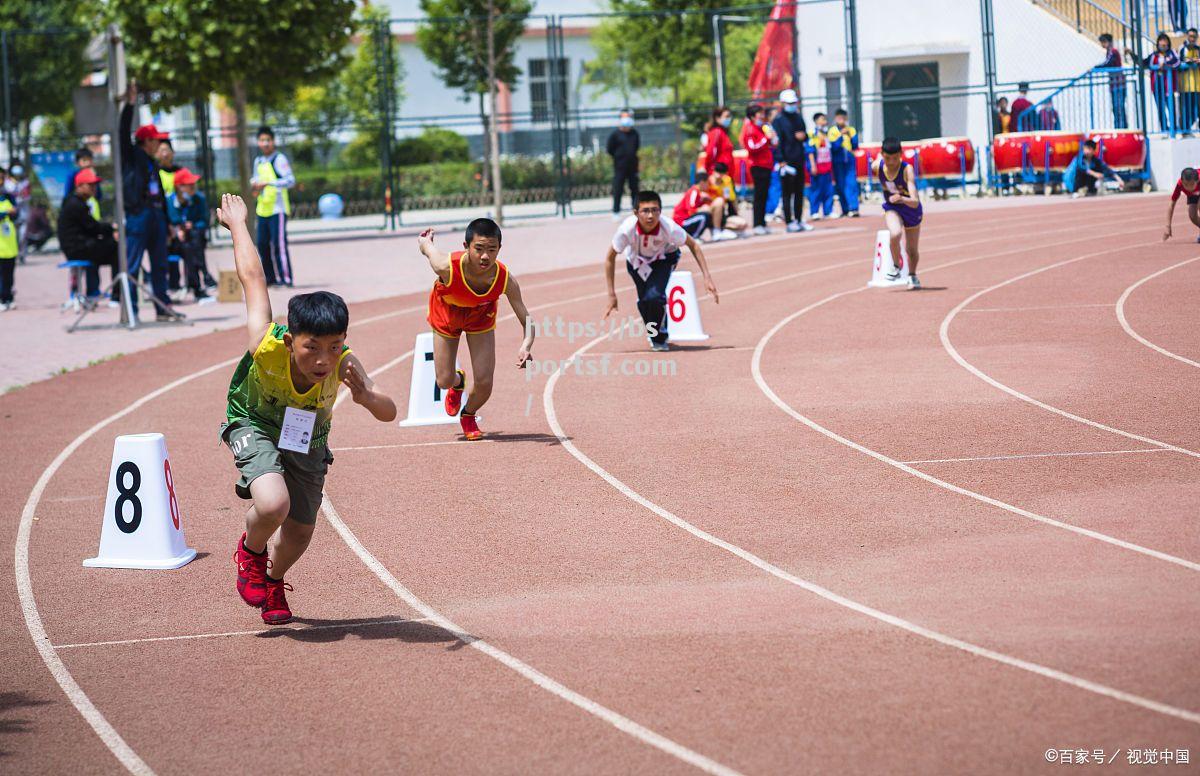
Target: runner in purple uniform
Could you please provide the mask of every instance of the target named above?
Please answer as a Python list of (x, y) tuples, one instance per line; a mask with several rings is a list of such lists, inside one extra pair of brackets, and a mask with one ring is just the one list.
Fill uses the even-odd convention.
[[(901, 237), (904, 237), (909, 263), (910, 288), (918, 290), (921, 286), (916, 273), (919, 258), (919, 239), (924, 210), (916, 194), (915, 175), (912, 166), (903, 160), (901, 143), (897, 138), (889, 137), (883, 141), (880, 158), (875, 162), (877, 178), (884, 195), (883, 207), (885, 220), (891, 239), (891, 250), (894, 262), (901, 256)], [(888, 274), (891, 279), (899, 279), (902, 267), (896, 266), (893, 273)]]

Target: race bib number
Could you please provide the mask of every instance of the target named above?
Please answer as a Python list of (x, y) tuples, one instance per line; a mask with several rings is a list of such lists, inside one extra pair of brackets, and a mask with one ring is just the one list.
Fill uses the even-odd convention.
[(316, 419), (315, 412), (286, 407), (278, 447), (282, 449), (305, 454), (309, 453), (313, 431)]

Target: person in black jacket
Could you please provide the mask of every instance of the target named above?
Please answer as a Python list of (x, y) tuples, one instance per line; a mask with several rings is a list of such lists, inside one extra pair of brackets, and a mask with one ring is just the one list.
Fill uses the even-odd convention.
[(784, 218), (789, 232), (810, 231), (813, 227), (803, 219), (806, 160), (805, 148), (808, 137), (805, 121), (799, 110), (797, 93), (790, 88), (779, 93), (783, 109), (771, 124), (780, 140), (774, 150), (782, 191), (782, 202)]
[[(168, 306), (167, 220), (164, 194), (158, 166), (155, 157), (162, 140), (169, 138), (169, 133), (159, 131), (153, 124), (142, 126), (130, 137), (137, 94), (136, 84), (131, 80), (125, 104), (120, 117), (119, 140), (122, 144), (122, 183), (124, 195), (128, 272), (131, 278), (139, 278), (144, 252), (150, 255), (150, 277), (158, 321), (183, 318)], [(137, 311), (136, 294), (132, 296), (132, 305), (135, 315)]]
[(100, 266), (108, 265), (113, 276), (117, 275), (118, 253), (114, 224), (97, 221), (94, 217), (89, 202), (95, 195), (100, 179), (90, 167), (74, 174), (75, 189), (64, 201), (58, 219), (58, 237), (61, 249), (68, 259), (90, 261), (91, 265), (85, 270), (87, 299), (97, 298), (100, 293)]
[(633, 128), (634, 120), (631, 112), (627, 109), (621, 111), (617, 129), (612, 132), (607, 142), (606, 152), (613, 158), (614, 173), (613, 178), (613, 213), (615, 219), (619, 219), (621, 212), (621, 201), (624, 188), (627, 182), (630, 191), (631, 205), (636, 202), (639, 190), (638, 165), (638, 154), (640, 147), (640, 137), (637, 130)]

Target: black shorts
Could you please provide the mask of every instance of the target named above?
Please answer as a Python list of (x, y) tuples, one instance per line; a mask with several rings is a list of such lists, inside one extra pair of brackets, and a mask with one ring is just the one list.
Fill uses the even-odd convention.
[(699, 239), (706, 231), (712, 227), (712, 218), (710, 213), (701, 211), (696, 213), (684, 220), (681, 226), (693, 239)]

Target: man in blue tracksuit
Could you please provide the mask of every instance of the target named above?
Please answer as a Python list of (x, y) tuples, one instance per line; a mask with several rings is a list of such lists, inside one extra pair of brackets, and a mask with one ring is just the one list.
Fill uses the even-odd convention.
[[(127, 242), (127, 271), (132, 279), (140, 275), (143, 254), (150, 253), (150, 278), (158, 320), (175, 320), (183, 317), (168, 306), (167, 218), (164, 193), (155, 157), (161, 141), (169, 137), (168, 133), (159, 131), (153, 124), (141, 126), (130, 136), (137, 95), (136, 85), (131, 81), (126, 103), (120, 115), (119, 140), (122, 144), (121, 184), (123, 188)], [(130, 301), (135, 316), (137, 312), (137, 293), (131, 293)]]
[(835, 113), (835, 123), (828, 133), (828, 138), (831, 144), (834, 182), (842, 214), (849, 217), (859, 217), (859, 208), (856, 160), (853, 152), (859, 148), (859, 137), (856, 129), (848, 123), (847, 110), (839, 109)]

